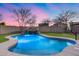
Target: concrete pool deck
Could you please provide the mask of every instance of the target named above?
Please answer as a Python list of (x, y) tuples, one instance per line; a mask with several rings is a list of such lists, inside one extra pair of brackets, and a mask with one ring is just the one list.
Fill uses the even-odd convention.
[[(13, 39), (10, 37), (11, 35), (6, 37), (7, 39), (10, 39), (7, 41), (6, 42), (0, 43), (0, 56), (24, 56), (25, 55), (14, 53), (9, 51), (8, 49), (13, 46), (17, 43), (17, 40)], [(79, 41), (77, 40), (76, 42), (78, 43), (76, 45), (73, 45), (73, 46), (69, 46), (64, 49), (63, 50), (63, 51), (53, 56), (79, 56)], [(70, 38), (66, 38), (66, 37), (56, 37), (56, 38), (66, 38), (66, 39), (73, 40), (73, 39)], [(41, 35), (46, 36), (46, 37), (55, 37), (55, 36), (47, 36), (47, 35), (43, 35), (42, 33)], [(26, 54), (25, 56), (27, 56)], [(75, 40), (74, 41), (75, 41)]]
[(0, 56), (17, 56), (21, 54), (19, 54), (13, 53), (8, 50), (10, 47), (14, 46), (17, 42), (18, 41), (11, 38), (9, 36), (5, 37), (8, 39), (9, 37), (9, 40), (5, 42), (1, 43), (0, 44)]
[(79, 56), (79, 40), (75, 41), (78, 43), (75, 45), (66, 47), (61, 53), (57, 54), (59, 56)]

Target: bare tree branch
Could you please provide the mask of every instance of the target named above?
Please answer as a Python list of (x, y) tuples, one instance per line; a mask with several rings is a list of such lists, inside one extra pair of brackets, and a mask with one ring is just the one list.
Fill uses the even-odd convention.
[(48, 19), (45, 19), (41, 22), (44, 24), (49, 24), (50, 21), (51, 23), (50, 19), (46, 18)]
[(21, 8), (17, 9), (14, 9), (13, 11), (14, 15), (16, 18), (16, 20), (21, 28), (21, 30), (23, 30), (22, 27), (25, 27), (27, 23), (27, 20), (30, 18), (31, 14), (31, 9)]
[(56, 20), (55, 18), (55, 23), (65, 23), (66, 25), (66, 32), (69, 26), (68, 20), (69, 21), (76, 16), (76, 12), (70, 10), (66, 10), (68, 11), (65, 11), (60, 14), (59, 15), (57, 18)]

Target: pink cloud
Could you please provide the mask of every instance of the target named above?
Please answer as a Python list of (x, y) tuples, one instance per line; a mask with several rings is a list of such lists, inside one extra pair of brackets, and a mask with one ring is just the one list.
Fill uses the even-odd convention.
[(4, 21), (6, 25), (17, 26), (18, 26), (18, 24), (15, 19), (11, 17), (12, 15), (12, 13), (5, 13), (4, 16)]
[(37, 16), (37, 23), (39, 23), (43, 20), (47, 18), (48, 18), (48, 14), (43, 11), (42, 9), (35, 6), (33, 6), (32, 9), (32, 13)]
[[(18, 26), (18, 23), (15, 18), (12, 18), (13, 13), (12, 13), (8, 11), (8, 9), (13, 10), (11, 9), (18, 8), (16, 6), (8, 4), (4, 4), (5, 6), (5, 10), (4, 8), (0, 9), (2, 13), (2, 11), (7, 11), (9, 12), (4, 12), (3, 15), (4, 13), (4, 22), (7, 24), (5, 25)], [(47, 18), (48, 18), (48, 14), (43, 11), (45, 10), (41, 10), (43, 9), (37, 7), (37, 6), (34, 5), (30, 7), (32, 10), (32, 14), (35, 15), (36, 15), (37, 19), (36, 17), (37, 23), (39, 23), (43, 20)]]

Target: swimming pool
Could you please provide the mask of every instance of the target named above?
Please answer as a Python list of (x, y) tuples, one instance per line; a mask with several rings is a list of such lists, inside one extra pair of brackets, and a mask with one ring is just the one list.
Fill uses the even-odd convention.
[(47, 37), (37, 34), (31, 34), (29, 35), (19, 35), (11, 36), (11, 38), (18, 40), (17, 44), (14, 46), (10, 48), (9, 47), (9, 51), (16, 53), (27, 55), (31, 55), (40, 56), (53, 55), (54, 55), (61, 52), (64, 48), (70, 45), (72, 45), (76, 44), (75, 41), (63, 39), (57, 38), (51, 38)]

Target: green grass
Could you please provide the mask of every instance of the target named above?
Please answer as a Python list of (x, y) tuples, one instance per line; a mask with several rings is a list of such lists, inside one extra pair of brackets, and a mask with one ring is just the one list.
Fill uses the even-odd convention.
[[(49, 36), (53, 36), (62, 37), (73, 38), (74, 40), (75, 36), (73, 34), (69, 33), (54, 33), (46, 32), (41, 33)], [(78, 37), (79, 39), (79, 34)]]
[[(54, 33), (46, 32), (41, 33), (49, 36), (52, 36), (63, 37), (73, 38), (74, 40), (75, 36), (73, 34), (69, 33)], [(6, 36), (11, 35), (13, 34), (3, 34), (1, 35), (0, 36), (0, 43), (3, 42), (7, 41), (8, 39), (5, 38)], [(78, 38), (79, 40), (79, 36), (78, 34)]]
[(5, 38), (6, 36), (11, 35), (13, 34), (0, 34), (0, 43), (3, 42), (7, 41), (8, 39)]

